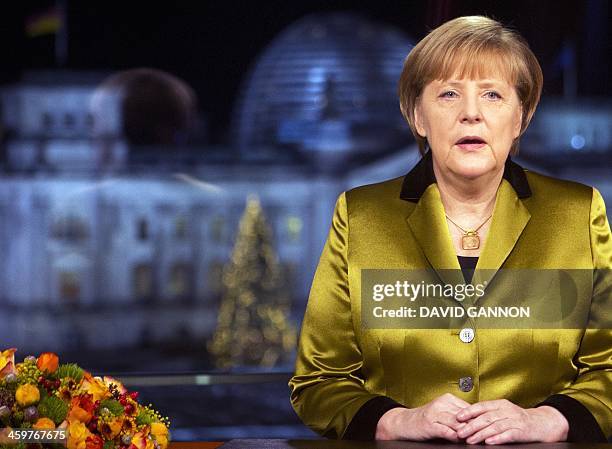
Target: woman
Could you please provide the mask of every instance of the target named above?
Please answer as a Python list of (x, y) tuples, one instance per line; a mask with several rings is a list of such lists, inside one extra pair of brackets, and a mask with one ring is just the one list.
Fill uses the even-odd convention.
[(416, 138), (424, 158), (404, 177), (351, 190), (338, 197), (329, 235), (314, 278), (301, 333), (295, 372), (289, 384), (292, 404), (303, 421), (317, 432), (330, 438), (426, 440), (440, 438), (457, 442), (499, 444), (512, 442), (603, 441), (612, 433), (612, 330), (590, 324), (581, 329), (493, 329), (470, 327), (459, 329), (366, 329), (361, 321), (361, 269), (412, 269), (432, 267), (444, 278), (443, 269), (464, 269), (467, 282), (469, 269), (575, 269), (598, 270), (588, 288), (577, 292), (579, 304), (587, 307), (589, 319), (609, 317), (611, 288), (609, 270), (612, 266), (612, 238), (602, 198), (597, 189), (525, 171), (508, 157), (518, 151), (518, 144), (536, 109), (542, 86), (542, 72), (535, 57), (521, 37), (485, 16), (460, 17), (440, 26), (418, 43), (407, 57), (399, 85), (401, 109)]

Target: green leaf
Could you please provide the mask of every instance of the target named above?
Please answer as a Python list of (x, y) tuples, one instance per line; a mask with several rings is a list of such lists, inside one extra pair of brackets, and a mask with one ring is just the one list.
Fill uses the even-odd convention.
[(59, 379), (68, 378), (72, 378), (76, 383), (80, 382), (83, 377), (84, 373), (83, 369), (81, 369), (78, 365), (74, 364), (61, 364), (58, 368), (55, 374)]
[(38, 406), (38, 411), (40, 416), (50, 418), (57, 426), (66, 418), (69, 408), (68, 404), (59, 398), (55, 396), (48, 396), (41, 400)]
[(124, 408), (117, 400), (111, 399), (107, 399), (100, 402), (100, 409), (105, 408), (106, 408), (115, 416), (119, 416), (123, 414), (124, 412)]
[(146, 409), (142, 409), (136, 417), (136, 425), (138, 426), (145, 425), (149, 425), (153, 422), (155, 421), (155, 417)]

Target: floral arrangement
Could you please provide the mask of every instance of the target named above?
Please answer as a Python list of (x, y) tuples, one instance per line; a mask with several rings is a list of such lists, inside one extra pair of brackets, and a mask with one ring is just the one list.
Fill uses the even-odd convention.
[[(95, 377), (75, 364), (59, 364), (59, 357), (53, 353), (43, 353), (39, 357), (29, 356), (21, 363), (15, 364), (15, 349), (0, 351), (0, 429), (5, 437), (11, 429), (62, 430), (66, 437), (65, 443), (69, 449), (166, 449), (170, 439), (168, 418), (162, 418), (152, 407), (138, 404), (138, 392), (128, 392), (118, 380), (108, 377)], [(23, 449), (30, 445), (23, 442), (4, 444), (0, 442), (0, 448)]]

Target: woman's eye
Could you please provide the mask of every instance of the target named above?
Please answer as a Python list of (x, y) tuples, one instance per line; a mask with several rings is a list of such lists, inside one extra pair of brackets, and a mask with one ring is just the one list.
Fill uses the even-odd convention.
[(441, 94), (440, 97), (447, 98), (454, 98), (458, 95), (455, 92), (451, 91), (446, 91)]
[(485, 96), (489, 99), (500, 99), (501, 97), (498, 93), (493, 91), (490, 91), (485, 94)]

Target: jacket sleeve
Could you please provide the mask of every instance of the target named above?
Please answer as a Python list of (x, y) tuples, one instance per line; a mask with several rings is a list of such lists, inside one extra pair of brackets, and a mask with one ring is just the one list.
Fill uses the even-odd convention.
[(599, 192), (593, 189), (589, 223), (593, 265), (593, 292), (588, 325), (583, 335), (579, 349), (574, 358), (574, 364), (578, 367), (579, 373), (573, 383), (538, 405), (549, 405), (555, 407), (567, 418), (570, 425), (568, 441), (604, 441), (612, 436), (612, 269), (612, 236), (606, 214), (604, 202)]
[(366, 389), (361, 371), (363, 361), (361, 351), (355, 336), (351, 313), (350, 288), (348, 277), (348, 246), (349, 234), (346, 198), (343, 192), (336, 202), (331, 228), (314, 277), (300, 334), (294, 375), (289, 382), (292, 406), (303, 422), (317, 433), (330, 438), (342, 438), (355, 415), (367, 402), (381, 396), (369, 393)]

